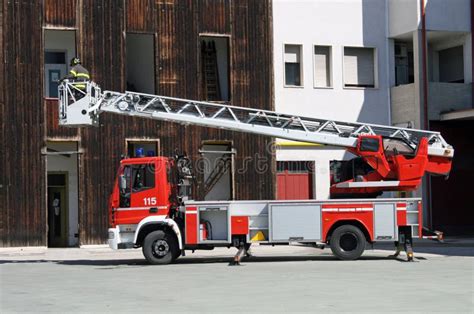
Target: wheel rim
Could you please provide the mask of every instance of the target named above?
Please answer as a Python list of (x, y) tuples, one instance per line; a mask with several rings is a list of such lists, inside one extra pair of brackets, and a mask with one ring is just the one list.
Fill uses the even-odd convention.
[(342, 250), (346, 252), (348, 252), (352, 251), (356, 249), (358, 244), (358, 240), (356, 235), (352, 233), (344, 233), (340, 238), (340, 239), (339, 243)]
[(153, 255), (159, 258), (163, 257), (167, 255), (170, 249), (168, 244), (166, 241), (162, 240), (158, 240), (154, 242), (152, 248)]

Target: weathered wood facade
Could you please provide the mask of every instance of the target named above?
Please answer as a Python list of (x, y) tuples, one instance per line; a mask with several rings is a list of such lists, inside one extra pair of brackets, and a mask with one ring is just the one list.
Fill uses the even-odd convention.
[[(41, 1), (7, 0), (0, 6), (0, 59), (0, 72), (1, 136), (2, 146), (0, 156), (0, 246), (47, 245), (46, 175), (45, 146), (48, 140), (74, 140), (82, 152), (79, 156), (79, 244), (93, 244), (106, 242), (108, 222), (107, 204), (120, 158), (125, 151), (125, 138), (156, 138), (160, 140), (160, 154), (172, 155), (176, 149), (197, 158), (203, 141), (210, 140), (230, 141), (236, 151), (235, 168), (240, 169), (247, 165), (248, 171), (235, 171), (235, 199), (273, 199), (275, 194), (274, 155), (268, 148), (272, 142), (270, 138), (219, 130), (180, 125), (119, 116), (102, 115), (100, 127), (76, 130), (59, 127), (56, 120), (56, 101), (43, 98), (43, 29), (76, 29), (76, 49), (84, 64), (90, 71), (93, 79), (104, 89), (123, 91), (126, 87), (126, 32), (153, 34), (155, 39), (155, 82), (158, 94), (202, 100), (200, 93), (199, 34), (216, 34), (229, 36), (230, 62), (230, 84), (231, 104), (266, 109), (273, 109), (271, 2), (261, 0), (202, 0), (47, 0)], [(258, 162), (268, 167), (259, 173), (255, 171)]]

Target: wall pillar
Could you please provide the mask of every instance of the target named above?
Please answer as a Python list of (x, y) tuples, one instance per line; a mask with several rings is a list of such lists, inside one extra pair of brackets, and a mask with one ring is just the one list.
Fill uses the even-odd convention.
[(313, 187), (313, 197), (316, 199), (321, 200), (330, 199), (330, 165), (329, 160), (325, 159), (316, 159), (314, 162)]

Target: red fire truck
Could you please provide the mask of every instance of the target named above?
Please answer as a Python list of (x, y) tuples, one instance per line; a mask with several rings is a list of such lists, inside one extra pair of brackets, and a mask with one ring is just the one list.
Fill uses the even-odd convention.
[(333, 176), (331, 184), (331, 200), (192, 201), (191, 192), (193, 177), (191, 162), (186, 156), (126, 158), (121, 161), (110, 203), (109, 246), (114, 249), (141, 248), (145, 257), (151, 264), (167, 264), (172, 262), (187, 250), (212, 249), (216, 247), (237, 247), (238, 251), (233, 261), (237, 264), (253, 243), (278, 244), (302, 243), (318, 246), (329, 245), (336, 256), (344, 260), (357, 259), (363, 253), (367, 243), (382, 242), (394, 242), (398, 253), (404, 248), (409, 260), (413, 260), (412, 237), (440, 237), (439, 233), (428, 233), (422, 225), (421, 198), (375, 198), (387, 191), (410, 191), (418, 187), (424, 174), (449, 175), (454, 149), (436, 132), (361, 123), (327, 120), (234, 106), (132, 92), (103, 91), (93, 82), (89, 82), (85, 91), (77, 89), (74, 82), (64, 81), (59, 88), (59, 119), (61, 125), (75, 127), (97, 125), (99, 116), (103, 112), (219, 128), (264, 135), (279, 138), (343, 147), (356, 156), (355, 160), (345, 163)]

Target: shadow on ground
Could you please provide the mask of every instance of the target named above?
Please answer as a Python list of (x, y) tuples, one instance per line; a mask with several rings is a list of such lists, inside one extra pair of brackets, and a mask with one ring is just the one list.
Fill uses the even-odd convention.
[[(151, 266), (143, 259), (138, 259), (98, 260), (97, 259), (91, 260), (84, 259), (76, 260), (54, 260), (40, 259), (38, 260), (0, 260), (0, 264), (21, 264), (44, 263), (54, 263), (59, 265), (74, 266), (78, 265), (81, 266)], [(345, 262), (331, 255), (321, 255), (317, 256), (254, 256), (242, 259), (242, 265), (255, 263), (290, 262), (324, 261), (339, 262)], [(172, 265), (201, 264), (223, 263), (227, 264), (233, 259), (230, 257), (183, 257), (185, 258), (180, 258)], [(401, 262), (407, 262), (402, 255), (396, 258), (389, 256), (363, 256), (358, 260), (367, 261), (390, 260)]]
[[(432, 244), (428, 245), (417, 245), (416, 243), (412, 246), (416, 257), (416, 254), (424, 253), (441, 255), (446, 256), (469, 257), (474, 257), (474, 245), (453, 246), (452, 244), (442, 243), (437, 243), (433, 242)], [(390, 250), (394, 250), (393, 246), (381, 244), (374, 245), (374, 249), (392, 251)]]

